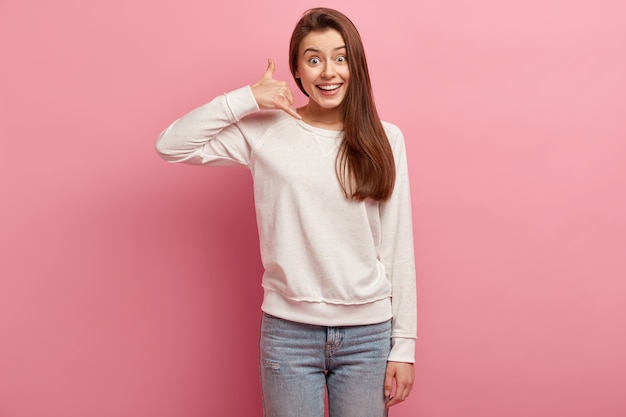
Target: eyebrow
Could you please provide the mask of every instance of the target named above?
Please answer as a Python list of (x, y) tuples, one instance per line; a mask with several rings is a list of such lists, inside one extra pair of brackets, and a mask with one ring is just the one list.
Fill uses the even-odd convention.
[[(304, 55), (308, 52), (312, 52), (317, 53), (322, 52), (318, 49), (313, 47), (309, 47), (303, 51), (303, 55)], [(340, 46), (332, 49), (335, 51), (342, 49), (347, 49), (345, 45)]]

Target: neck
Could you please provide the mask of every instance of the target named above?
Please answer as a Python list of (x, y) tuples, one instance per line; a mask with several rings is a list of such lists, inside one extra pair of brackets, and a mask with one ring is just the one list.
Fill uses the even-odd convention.
[(302, 116), (304, 122), (311, 125), (332, 130), (343, 130), (343, 111), (341, 107), (337, 107), (332, 109), (322, 108), (313, 104), (310, 101), (307, 105), (297, 109), (298, 113)]

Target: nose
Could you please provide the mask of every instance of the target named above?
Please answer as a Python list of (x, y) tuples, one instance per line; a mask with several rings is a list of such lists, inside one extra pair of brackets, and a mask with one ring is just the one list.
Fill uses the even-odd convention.
[(327, 60), (324, 64), (323, 70), (321, 74), (323, 78), (332, 78), (335, 76), (336, 72), (334, 65), (334, 62), (331, 60)]

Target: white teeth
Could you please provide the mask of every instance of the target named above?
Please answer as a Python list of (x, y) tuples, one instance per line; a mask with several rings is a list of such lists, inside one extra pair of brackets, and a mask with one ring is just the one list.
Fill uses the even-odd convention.
[(337, 84), (335, 85), (331, 85), (317, 86), (321, 89), (326, 91), (330, 91), (338, 88), (342, 85), (341, 84)]

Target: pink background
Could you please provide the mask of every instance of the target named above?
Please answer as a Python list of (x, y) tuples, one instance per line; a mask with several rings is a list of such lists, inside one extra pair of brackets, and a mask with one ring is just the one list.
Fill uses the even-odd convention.
[[(278, 62), (277, 78), (289, 79), (286, 56), (289, 33), (302, 11), (316, 3), (281, 0), (255, 2), (182, 0), (0, 1), (0, 116), (2, 147), (0, 170), (0, 417), (140, 417), (261, 416), (257, 350), (261, 271), (249, 175), (246, 170), (167, 165), (152, 150), (158, 132), (183, 113), (221, 93), (258, 80), (270, 56)], [(385, 0), (372, 5), (348, 0), (332, 2), (352, 18), (364, 37), (380, 114), (401, 127), (406, 135), (412, 179), (418, 277), (419, 333), (414, 394), (391, 413), (395, 417), (626, 416), (626, 398), (626, 4), (622, 1)]]

